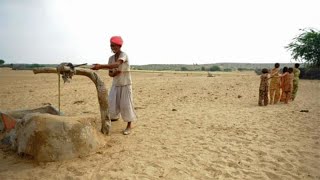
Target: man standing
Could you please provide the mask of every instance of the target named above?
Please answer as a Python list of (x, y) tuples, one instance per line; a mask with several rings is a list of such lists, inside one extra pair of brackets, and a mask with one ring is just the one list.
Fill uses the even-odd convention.
[(127, 126), (123, 133), (125, 135), (131, 134), (131, 123), (137, 119), (134, 109), (132, 93), (132, 83), (130, 71), (130, 66), (128, 57), (126, 53), (121, 50), (123, 42), (122, 38), (119, 36), (113, 36), (110, 40), (110, 47), (114, 54), (110, 57), (107, 65), (99, 64), (95, 64), (91, 69), (95, 70), (102, 69), (109, 69), (109, 76), (113, 77), (113, 81), (111, 89), (109, 95), (109, 113), (111, 120), (116, 120), (121, 116), (124, 121), (127, 122)]

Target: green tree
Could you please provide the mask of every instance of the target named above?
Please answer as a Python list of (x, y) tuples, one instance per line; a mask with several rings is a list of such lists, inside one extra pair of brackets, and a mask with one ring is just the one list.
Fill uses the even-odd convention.
[(181, 67), (181, 71), (187, 71), (189, 70), (185, 67)]
[(220, 67), (218, 66), (213, 65), (213, 67), (212, 65), (209, 69), (209, 71), (221, 71)]
[(6, 62), (4, 60), (0, 59), (0, 65), (4, 64)]
[(203, 65), (201, 68), (201, 71), (205, 71), (205, 67)]
[(284, 47), (293, 52), (291, 54), (293, 58), (294, 59), (301, 62), (305, 61), (306, 63), (312, 67), (320, 67), (320, 31), (319, 31), (312, 29), (303, 29), (301, 34), (294, 38), (292, 42), (288, 45), (289, 46)]

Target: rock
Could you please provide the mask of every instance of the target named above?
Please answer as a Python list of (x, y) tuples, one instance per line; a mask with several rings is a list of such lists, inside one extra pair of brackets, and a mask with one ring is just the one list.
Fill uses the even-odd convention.
[(11, 111), (6, 112), (4, 111), (0, 111), (0, 132), (7, 131), (5, 132), (9, 132), (12, 129), (14, 129), (17, 122), (18, 121), (23, 118), (26, 114), (33, 113), (37, 113), (35, 112), (42, 113), (47, 113), (57, 115), (62, 115), (63, 113), (58, 111), (56, 108), (50, 105), (49, 105), (34, 109), (30, 109)]
[(34, 109), (28, 109), (20, 110), (5, 112), (8, 115), (14, 118), (15, 119), (21, 119), (26, 115), (32, 113), (47, 113), (55, 115), (61, 115), (64, 113), (57, 111), (59, 110), (50, 105), (47, 105), (42, 107)]
[(208, 72), (207, 78), (208, 77), (214, 77), (214, 75)]
[(309, 112), (309, 110), (300, 110), (300, 112)]
[[(5, 130), (5, 126), (4, 125), (3, 120), (0, 119), (0, 133), (4, 131)], [(0, 117), (1, 119), (1, 114)]]
[(104, 145), (104, 136), (96, 130), (94, 123), (94, 118), (86, 117), (73, 117), (59, 116), (50, 114), (33, 113), (25, 115), (22, 120), (17, 123), (16, 128), (16, 145), (18, 154), (26, 154), (31, 156), (38, 161), (54, 161), (63, 160), (86, 156), (94, 152)]
[(73, 102), (73, 104), (83, 104), (85, 102), (81, 100)]
[(8, 146), (9, 147), (13, 150), (15, 149), (15, 148), (14, 144), (15, 146), (16, 137), (16, 133), (15, 129), (13, 129), (10, 131), (5, 133), (3, 138), (1, 140), (1, 144), (4, 145)]

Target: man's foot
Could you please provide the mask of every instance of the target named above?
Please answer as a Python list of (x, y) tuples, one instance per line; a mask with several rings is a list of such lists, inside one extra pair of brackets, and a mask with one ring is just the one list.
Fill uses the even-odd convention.
[(131, 132), (131, 128), (127, 128), (123, 131), (123, 135), (129, 135)]

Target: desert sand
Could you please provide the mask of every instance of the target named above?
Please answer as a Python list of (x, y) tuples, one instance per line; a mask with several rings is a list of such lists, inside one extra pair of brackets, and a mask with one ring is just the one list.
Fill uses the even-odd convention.
[[(0, 179), (143, 179), (286, 179), (320, 179), (320, 80), (300, 80), (300, 87), (296, 100), (286, 105), (282, 103), (265, 107), (258, 106), (258, 91), (260, 79), (254, 72), (243, 72), (213, 73), (214, 77), (207, 77), (207, 73), (176, 73), (156, 72), (150, 73), (132, 72), (134, 103), (139, 120), (133, 124), (133, 133), (127, 136), (122, 135), (121, 131), (126, 125), (121, 119), (112, 123), (111, 136), (105, 136), (106, 146), (95, 153), (87, 156), (65, 161), (43, 163), (24, 157), (20, 157), (14, 152), (0, 149)], [(37, 108), (49, 103), (56, 107), (58, 106), (58, 76), (54, 74), (40, 74), (34, 75), (32, 71), (15, 71), (8, 69), (0, 69), (0, 110), (13, 110)], [(67, 116), (93, 116), (100, 122), (99, 106), (95, 86), (87, 77), (79, 76), (74, 76), (71, 83), (61, 84), (61, 110)], [(107, 76), (107, 71), (100, 70), (98, 73), (105, 83), (110, 90), (112, 79)], [(306, 109), (310, 112), (299, 112)]]

